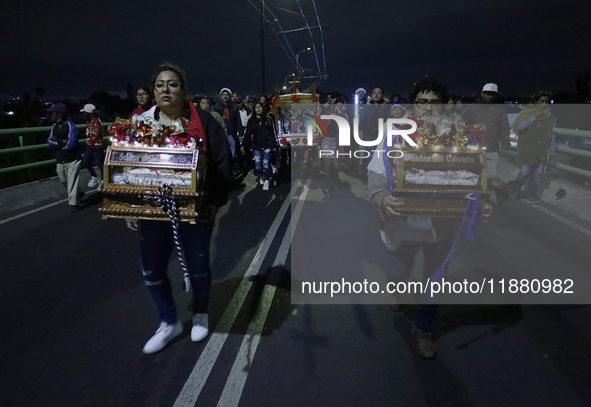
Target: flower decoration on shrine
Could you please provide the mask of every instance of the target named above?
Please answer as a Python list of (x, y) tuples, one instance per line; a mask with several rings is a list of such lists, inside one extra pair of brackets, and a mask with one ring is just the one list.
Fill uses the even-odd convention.
[(196, 148), (196, 143), (193, 137), (188, 134), (189, 121), (184, 118), (177, 119), (169, 126), (164, 126), (159, 122), (152, 118), (144, 118), (138, 115), (134, 115), (131, 121), (122, 121), (114, 123), (107, 128), (112, 137), (112, 144), (118, 146), (151, 147), (182, 148), (191, 149)]
[(272, 104), (274, 107), (278, 106), (279, 102), (277, 98), (275, 97), (273, 97), (272, 100)]
[[(447, 118), (443, 118), (435, 123), (420, 119), (412, 115), (409, 119), (417, 122), (417, 130), (409, 137), (418, 144), (419, 148), (460, 148), (479, 149), (483, 143), (484, 136), (488, 133), (481, 127), (476, 127), (469, 123), (467, 124), (462, 121), (457, 122)], [(403, 144), (399, 136), (394, 141), (395, 144)], [(409, 126), (401, 126), (403, 130)]]
[(300, 101), (300, 97), (297, 95), (293, 95), (291, 98), (291, 100), (295, 103), (299, 102)]

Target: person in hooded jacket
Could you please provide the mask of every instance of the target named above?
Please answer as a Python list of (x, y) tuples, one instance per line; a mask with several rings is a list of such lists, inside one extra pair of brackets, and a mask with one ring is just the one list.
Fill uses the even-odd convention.
[(74, 213), (78, 212), (79, 206), (78, 207), (80, 193), (79, 188), (79, 177), (80, 173), (81, 159), (78, 147), (78, 136), (76, 126), (72, 121), (68, 119), (68, 107), (62, 103), (56, 103), (47, 110), (51, 115), (51, 119), (54, 123), (52, 127), (47, 141), (50, 146), (55, 148), (57, 165), (56, 171), (61, 182), (66, 188), (68, 192), (68, 202), (70, 206), (70, 212)]
[(242, 137), (243, 131), (238, 107), (231, 99), (232, 91), (227, 88), (223, 88), (220, 92), (220, 96), (221, 100), (214, 105), (214, 110), (223, 117), (226, 126), (227, 136), (233, 158), (236, 153), (235, 148), (239, 138)]

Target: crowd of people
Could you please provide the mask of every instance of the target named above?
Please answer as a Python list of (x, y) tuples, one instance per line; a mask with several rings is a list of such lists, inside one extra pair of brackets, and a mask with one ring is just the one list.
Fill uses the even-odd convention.
[[(204, 143), (204, 152), (209, 156), (207, 172), (214, 181), (208, 184), (207, 219), (193, 224), (181, 223), (177, 231), (186, 262), (193, 298), (193, 324), (191, 339), (197, 343), (207, 337), (209, 331), (207, 311), (211, 284), (209, 257), (210, 244), (216, 212), (227, 202), (230, 184), (236, 173), (245, 173), (254, 168), (263, 190), (268, 190), (276, 168), (278, 137), (274, 112), (268, 96), (262, 94), (258, 100), (241, 100), (228, 88), (222, 88), (216, 103), (206, 97), (189, 98), (185, 75), (181, 68), (167, 62), (156, 69), (149, 84), (137, 88), (137, 107), (130, 115), (152, 120), (168, 127), (183, 118), (194, 124), (189, 134)], [(489, 179), (495, 177), (500, 159), (511, 146), (509, 140), (510, 126), (503, 106), (495, 103), (499, 86), (488, 82), (471, 105), (448, 95), (446, 85), (432, 78), (426, 78), (414, 84), (408, 100), (404, 101), (397, 94), (390, 100), (384, 99), (381, 86), (373, 87), (370, 99), (366, 101), (366, 91), (361, 88), (356, 91), (359, 101), (358, 112), (347, 112), (345, 99), (339, 95), (329, 95), (321, 113), (337, 115), (350, 122), (350, 114), (358, 115), (362, 140), (374, 140), (383, 129), (379, 128), (380, 119), (414, 117), (435, 122), (445, 117), (455, 121), (463, 120), (486, 128), (487, 132), (482, 144), (486, 149)], [(387, 271), (389, 281), (398, 282), (408, 278), (419, 249), (424, 250), (424, 278), (431, 277), (441, 265), (451, 247), (458, 225), (455, 219), (400, 216), (401, 201), (392, 191), (383, 159), (374, 153), (373, 158), (349, 160), (367, 180), (368, 199), (379, 209), (381, 221), (380, 234), (393, 262)], [(57, 169), (60, 180), (67, 187), (71, 212), (77, 212), (80, 194), (78, 189), (80, 170), (85, 167), (91, 175), (90, 188), (102, 186), (103, 130), (95, 105), (87, 104), (81, 109), (87, 120), (86, 132), (87, 144), (82, 158), (79, 152), (76, 127), (68, 117), (68, 108), (59, 102), (48, 109), (54, 123), (47, 142), (56, 149)], [(140, 253), (143, 275), (160, 320), (160, 327), (142, 350), (148, 354), (158, 352), (183, 331), (182, 322), (178, 319), (167, 270), (169, 257), (175, 246), (172, 223), (144, 220), (138, 226), (141, 237)], [(549, 108), (550, 93), (538, 92), (532, 97), (530, 107), (519, 114), (512, 126), (519, 138), (517, 155), (521, 169), (510, 198), (517, 199), (526, 180), (530, 180), (526, 195), (528, 202), (537, 203), (536, 191), (541, 165), (554, 148), (552, 134), (554, 119)], [(430, 334), (439, 306), (431, 301), (419, 306), (413, 334), (419, 354), (428, 360), (437, 354)], [(326, 192), (338, 188), (339, 157), (335, 155), (324, 159), (325, 186)], [(338, 145), (338, 126), (334, 120), (329, 123), (325, 137), (320, 142), (322, 150), (344, 153), (344, 147)], [(483, 218), (489, 218), (497, 201), (493, 193), (484, 205)], [(391, 295), (389, 305), (395, 310), (399, 310), (398, 299)], [(97, 161), (100, 177), (91, 166), (93, 156)]]

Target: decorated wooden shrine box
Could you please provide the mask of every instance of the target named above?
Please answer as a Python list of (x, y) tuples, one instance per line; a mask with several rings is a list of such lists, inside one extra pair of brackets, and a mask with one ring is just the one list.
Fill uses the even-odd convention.
[[(315, 85), (311, 85), (311, 93), (302, 93), (296, 90), (298, 82), (295, 78), (289, 83), (294, 85), (294, 93), (281, 95), (280, 96), (278, 87), (275, 88), (275, 96), (272, 101), (275, 112), (276, 123), (278, 131), (278, 135), (279, 147), (283, 150), (288, 150), (287, 155), (298, 161), (306, 160), (309, 157), (316, 157), (315, 160), (317, 161), (320, 138), (319, 126), (317, 119), (320, 116), (322, 107), (318, 104), (318, 96), (316, 93)], [(307, 131), (309, 125), (313, 131), (312, 145), (308, 146)]]
[(465, 148), (421, 148), (403, 147), (396, 149), (402, 153), (391, 151), (389, 160), (393, 177), (393, 185), (394, 195), (402, 199), (404, 204), (400, 211), (403, 216), (462, 217), (465, 211), (467, 203), (466, 195), (475, 192), (479, 194), (481, 209), (483, 209), (486, 199), (493, 192), (488, 190), (487, 179), (487, 166), (485, 150)]
[(129, 136), (135, 134), (135, 128), (113, 137), (113, 145), (108, 147), (104, 165), (104, 185), (101, 191), (103, 195), (103, 207), (99, 209), (103, 218), (131, 218), (151, 220), (170, 220), (169, 215), (161, 209), (161, 202), (159, 198), (159, 191), (164, 184), (168, 186), (166, 194), (174, 198), (177, 206), (180, 210), (179, 215), (181, 221), (194, 223), (203, 218), (208, 218), (210, 214), (205, 211), (205, 180), (206, 156), (184, 136), (175, 138), (174, 134), (165, 134), (167, 142), (162, 142), (158, 145), (146, 146), (153, 143), (140, 133), (144, 140), (129, 141)]

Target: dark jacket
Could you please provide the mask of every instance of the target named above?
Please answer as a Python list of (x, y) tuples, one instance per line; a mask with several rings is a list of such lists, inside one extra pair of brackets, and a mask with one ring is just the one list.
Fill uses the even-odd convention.
[(487, 135), (484, 139), (483, 147), (486, 147), (487, 152), (495, 152), (499, 150), (499, 142), (503, 150), (509, 150), (511, 146), (509, 137), (510, 135), (510, 128), (505, 107), (503, 104), (493, 104), (483, 103), (480, 97), (476, 101), (467, 107), (462, 116), (466, 123), (471, 123), (475, 125), (481, 123), (486, 125)]
[(534, 115), (537, 109), (529, 108), (523, 110), (517, 117), (513, 123), (514, 130), (518, 136), (517, 149), (517, 159), (520, 164), (529, 165), (537, 165), (545, 161), (548, 157), (550, 151), (554, 151), (553, 140), (553, 129), (555, 125), (555, 118), (552, 116), (542, 119), (536, 119)]
[(273, 149), (277, 147), (277, 141), (276, 134), (277, 134), (273, 117), (267, 116), (263, 119), (259, 119), (254, 112), (247, 124), (244, 137), (244, 142), (248, 145), (252, 137), (252, 149), (256, 150)]
[(242, 124), (239, 112), (238, 106), (230, 101), (226, 104), (222, 101), (218, 101), (214, 106), (215, 111), (222, 116), (226, 125), (227, 134), (235, 137), (240, 137), (243, 133)]
[[(379, 118), (386, 120), (390, 113), (390, 105), (386, 103), (376, 103), (372, 100), (366, 105), (365, 105), (360, 113), (360, 127), (364, 134), (364, 140), (371, 140), (377, 138), (379, 131)], [(369, 135), (369, 139), (365, 138)]]
[(49, 145), (56, 148), (56, 159), (57, 163), (68, 163), (79, 160), (81, 159), (79, 151), (77, 131), (75, 124), (71, 120), (66, 120), (62, 123), (55, 123), (52, 127), (47, 141)]
[[(218, 207), (225, 205), (228, 199), (229, 190), (233, 167), (233, 160), (226, 136), (222, 127), (211, 114), (201, 109), (196, 109), (202, 123), (206, 136), (205, 146), (208, 157), (208, 170), (206, 184), (206, 188), (210, 195), (209, 202)], [(191, 111), (188, 107), (182, 116), (189, 120), (191, 119)], [(154, 118), (159, 121), (159, 108), (154, 111)]]

